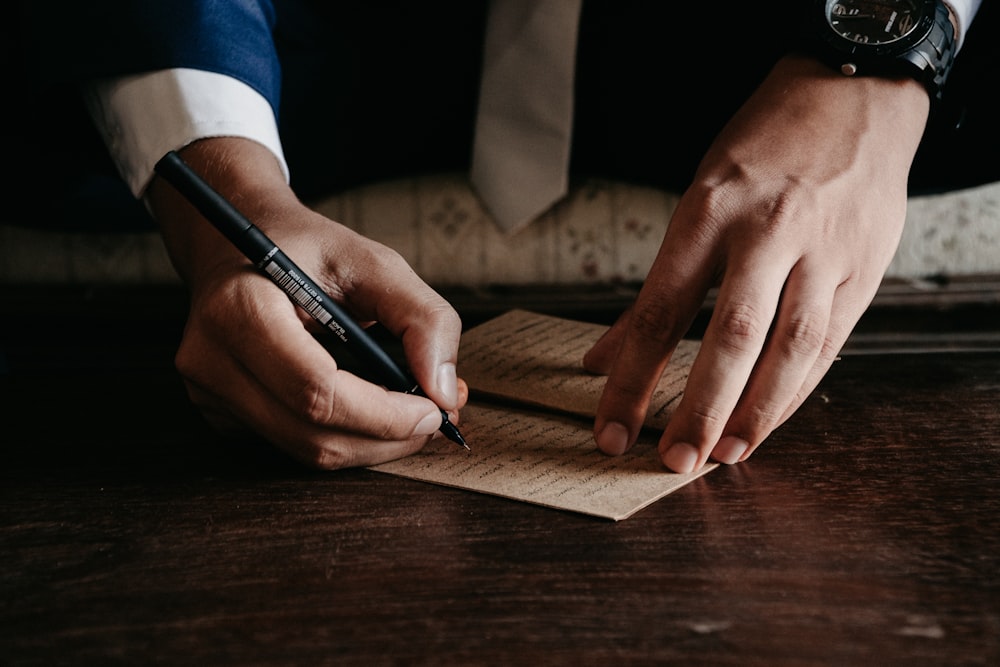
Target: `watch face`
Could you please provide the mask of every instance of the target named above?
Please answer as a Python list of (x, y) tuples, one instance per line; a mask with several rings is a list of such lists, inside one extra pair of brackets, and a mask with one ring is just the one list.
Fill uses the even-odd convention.
[(832, 29), (847, 39), (858, 44), (888, 44), (904, 38), (916, 29), (924, 13), (925, 2), (921, 0), (827, 0), (826, 5), (826, 18)]

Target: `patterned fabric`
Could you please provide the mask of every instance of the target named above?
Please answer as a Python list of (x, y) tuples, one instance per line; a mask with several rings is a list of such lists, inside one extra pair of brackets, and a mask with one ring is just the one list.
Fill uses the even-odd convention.
[[(615, 182), (593, 181), (573, 189), (569, 197), (530, 227), (510, 237), (500, 233), (487, 215), (463, 176), (458, 174), (392, 181), (357, 189), (313, 203), (317, 210), (399, 251), (424, 280), (435, 286), (477, 287), (535, 285), (584, 286), (641, 282), (650, 268), (677, 200), (676, 194)], [(44, 232), (18, 226), (0, 226), (0, 283), (163, 284), (179, 282), (156, 231), (138, 233)], [(886, 276), (917, 279), (937, 275), (955, 276), (1000, 273), (1000, 181), (978, 187), (936, 195), (911, 198), (901, 244)]]

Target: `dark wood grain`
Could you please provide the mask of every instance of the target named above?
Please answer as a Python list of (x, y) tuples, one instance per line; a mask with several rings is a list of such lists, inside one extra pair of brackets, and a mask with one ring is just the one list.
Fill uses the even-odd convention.
[[(61, 348), (58, 364), (46, 364), (37, 343), (8, 346), (8, 372), (0, 378), (4, 422), (0, 492), (0, 664), (427, 665), (643, 664), (794, 665), (995, 665), (1000, 658), (1000, 352), (844, 356), (798, 413), (746, 464), (721, 468), (619, 524), (362, 470), (322, 473), (305, 470), (263, 447), (221, 443), (192, 410), (170, 363), (171, 347), (127, 333), (130, 340)], [(103, 364), (124, 346), (131, 364)], [(13, 358), (29, 349), (34, 362)]]

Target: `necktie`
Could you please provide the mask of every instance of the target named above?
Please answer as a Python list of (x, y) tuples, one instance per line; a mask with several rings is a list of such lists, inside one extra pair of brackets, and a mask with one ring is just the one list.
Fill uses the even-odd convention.
[(572, 126), (574, 66), (581, 0), (493, 0), (489, 12), (471, 172), (472, 183), (487, 209), (503, 232), (513, 233), (542, 213), (567, 193), (568, 185), (568, 166)]

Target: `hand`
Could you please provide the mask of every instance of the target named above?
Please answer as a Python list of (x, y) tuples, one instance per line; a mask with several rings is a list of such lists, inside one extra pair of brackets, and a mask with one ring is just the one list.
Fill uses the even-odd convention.
[(717, 137), (676, 209), (657, 257), (634, 305), (584, 357), (588, 370), (610, 374), (594, 421), (597, 446), (607, 454), (620, 454), (634, 444), (655, 384), (713, 285), (719, 287), (716, 303), (683, 396), (659, 442), (660, 458), (669, 469), (682, 473), (700, 468), (711, 457), (726, 464), (744, 460), (799, 407), (820, 381), (872, 299), (897, 247), (905, 218), (907, 175), (928, 115), (928, 95), (916, 81), (844, 77), (810, 59), (789, 56), (782, 60)]
[(430, 399), (385, 390), (342, 369), (314, 335), (321, 329), (167, 184), (157, 177), (149, 188), (148, 202), (161, 227), (173, 263), (191, 291), (190, 313), (175, 361), (192, 401), (218, 429), (229, 432), (250, 430), (309, 465), (326, 469), (373, 465), (418, 451), (440, 429), (440, 405), (455, 421), (468, 396), (467, 385), (456, 377), (455, 367), (461, 322), (447, 302), (422, 282), (398, 254), (310, 210), (295, 198), (271, 152), (246, 139), (219, 138), (201, 140), (180, 151), (183, 158), (268, 236), (333, 298), (342, 302), (360, 322), (379, 322), (400, 339), (415, 377)]

